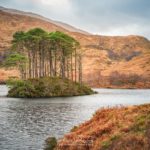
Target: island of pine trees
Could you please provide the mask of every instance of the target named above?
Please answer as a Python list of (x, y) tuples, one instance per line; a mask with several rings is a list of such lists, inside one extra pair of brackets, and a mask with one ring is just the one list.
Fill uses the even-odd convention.
[(8, 80), (7, 85), (8, 83), (10, 89), (8, 93), (9, 98), (10, 97), (32, 98), (45, 97), (68, 96), (86, 95), (95, 93), (88, 87), (82, 84), (82, 54), (80, 49), (80, 45), (78, 41), (66, 34), (58, 31), (54, 32), (48, 33), (42, 29), (38, 28), (30, 30), (26, 32), (20, 31), (16, 32), (13, 36), (11, 51), (4, 63), (5, 67), (13, 68), (17, 68), (20, 72), (20, 79), (12, 79)]

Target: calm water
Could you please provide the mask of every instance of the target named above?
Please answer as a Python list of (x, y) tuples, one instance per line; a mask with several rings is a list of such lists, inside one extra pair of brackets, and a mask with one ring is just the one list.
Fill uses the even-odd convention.
[(146, 103), (150, 103), (150, 90), (123, 90), (101, 89), (95, 89), (100, 93), (94, 95), (78, 97), (61, 98), (41, 99), (23, 99), (9, 98), (5, 97), (7, 90), (6, 86), (0, 85), (0, 150), (40, 150), (43, 148), (44, 140), (49, 136), (54, 136), (58, 138), (62, 137), (66, 133), (74, 126), (90, 118), (95, 111), (99, 108), (106, 106), (124, 105), (141, 104)]

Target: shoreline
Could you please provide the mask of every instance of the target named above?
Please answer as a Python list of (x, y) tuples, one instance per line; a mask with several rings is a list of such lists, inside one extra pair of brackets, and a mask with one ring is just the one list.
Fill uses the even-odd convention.
[(77, 149), (79, 148), (83, 150), (89, 149), (100, 150), (112, 149), (113, 150), (120, 150), (122, 146), (126, 148), (133, 149), (141, 150), (143, 147), (147, 150), (150, 146), (150, 141), (149, 137), (150, 133), (150, 104), (145, 104), (141, 105), (135, 105), (119, 107), (105, 108), (97, 110), (91, 119), (83, 123), (73, 127), (71, 131), (68, 133), (60, 140), (58, 142), (55, 146), (58, 150), (65, 150), (66, 146), (69, 149)]
[[(130, 86), (125, 87), (119, 86), (121, 87), (117, 86), (89, 86), (89, 85), (85, 83), (87, 85), (93, 89), (120, 89), (133, 90), (141, 90), (139, 89), (143, 90), (150, 89), (150, 87), (128, 87)], [(7, 87), (7, 82), (6, 84), (7, 81), (0, 81), (0, 85), (6, 85)]]

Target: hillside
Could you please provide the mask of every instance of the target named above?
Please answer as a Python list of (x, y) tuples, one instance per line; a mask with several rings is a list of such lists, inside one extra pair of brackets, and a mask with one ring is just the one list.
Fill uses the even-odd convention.
[(65, 135), (64, 138), (59, 141), (57, 146), (57, 150), (74, 150), (78, 149), (83, 150), (149, 150), (150, 148), (150, 105), (140, 105), (142, 106), (137, 106), (123, 107), (113, 108), (101, 109), (96, 112), (90, 120), (82, 124), (77, 127), (74, 127), (69, 134)]
[(27, 12), (21, 11), (14, 9), (7, 8), (3, 7), (0, 6), (0, 10), (4, 11), (2, 12), (7, 12), (15, 15), (16, 14), (20, 15), (24, 15), (35, 18), (45, 21), (46, 21), (59, 26), (71, 32), (77, 32), (85, 34), (91, 34), (87, 32), (76, 28), (68, 24), (58, 21), (53, 20), (42, 16), (31, 12)]
[[(68, 27), (68, 30), (61, 25), (56, 23), (51, 22), (47, 20), (42, 19), (42, 17), (34, 14), (22, 12), (16, 13), (16, 9), (12, 14), (12, 10), (8, 11), (8, 9), (4, 11), (3, 9), (0, 9), (0, 62), (6, 56), (10, 47), (13, 33), (19, 30), (23, 30), (26, 31), (32, 28), (40, 27), (50, 32), (58, 30), (67, 33), (72, 36), (80, 42), (82, 47), (83, 59), (83, 72), (84, 82), (94, 87), (111, 87), (134, 88), (138, 87), (139, 88), (149, 88), (150, 84), (146, 81), (150, 76), (150, 41), (144, 37), (136, 36), (105, 36), (93, 35), (87, 34), (83, 32), (81, 34), (80, 30), (71, 30), (77, 32), (72, 32)], [(138, 83), (134, 84), (125, 84), (119, 81), (115, 82), (115, 84), (110, 82), (110, 76), (113, 76), (115, 74), (114, 71), (120, 72), (118, 76), (124, 77), (124, 75), (127, 75), (127, 80), (133, 76), (137, 77)], [(9, 74), (14, 76), (18, 73), (13, 74), (9, 71), (1, 70), (0, 73), (0, 80), (4, 80), (8, 78)]]

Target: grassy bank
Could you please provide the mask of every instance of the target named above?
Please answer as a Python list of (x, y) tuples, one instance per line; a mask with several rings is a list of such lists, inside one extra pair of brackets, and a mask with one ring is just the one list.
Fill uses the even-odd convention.
[(150, 148), (150, 103), (149, 105), (133, 106), (129, 107), (125, 107), (102, 109), (98, 110), (93, 116), (90, 120), (82, 124), (77, 127), (74, 127), (69, 134), (65, 135), (63, 139), (58, 142), (57, 149), (60, 150), (78, 150), (76, 149), (85, 150), (149, 150)]
[(46, 97), (44, 98), (51, 97), (70, 96), (74, 96), (87, 95), (93, 94), (94, 92), (92, 89), (82, 84), (71, 81), (67, 79), (63, 79), (56, 77), (52, 78), (48, 77), (44, 77), (44, 78), (35, 79), (21, 80), (9, 80), (7, 84), (9, 85), (10, 89), (8, 93), (8, 97), (27, 98), (35, 98)]

